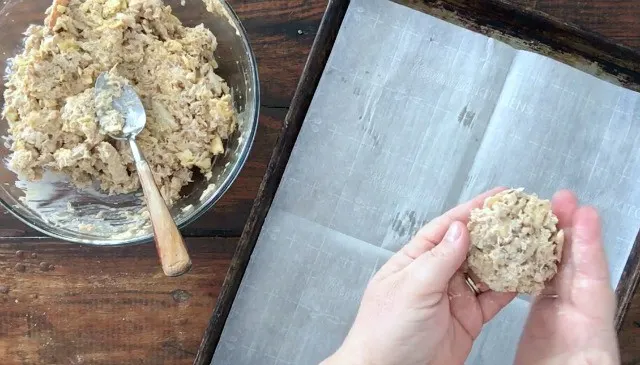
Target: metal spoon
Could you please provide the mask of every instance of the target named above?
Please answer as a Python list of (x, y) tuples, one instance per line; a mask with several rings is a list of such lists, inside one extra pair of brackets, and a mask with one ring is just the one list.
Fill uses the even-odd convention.
[[(109, 134), (113, 138), (119, 140), (128, 140), (146, 200), (154, 232), (154, 237), (157, 249), (164, 273), (168, 276), (178, 276), (188, 272), (191, 267), (191, 261), (182, 237), (156, 185), (149, 165), (140, 150), (136, 142), (136, 136), (144, 129), (146, 122), (146, 112), (140, 99), (132, 87), (127, 84), (122, 89), (121, 95), (113, 99), (112, 103), (113, 109), (122, 115), (124, 119), (124, 126), (121, 134)], [(108, 73), (101, 73), (95, 84), (96, 93), (108, 91)]]

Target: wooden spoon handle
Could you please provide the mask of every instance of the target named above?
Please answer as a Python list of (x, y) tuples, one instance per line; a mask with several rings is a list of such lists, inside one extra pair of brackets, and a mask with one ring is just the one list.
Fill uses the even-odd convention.
[(137, 169), (146, 200), (154, 232), (154, 236), (157, 250), (165, 275), (172, 277), (181, 275), (189, 271), (192, 265), (189, 255), (182, 237), (156, 185), (149, 164), (142, 158), (136, 160)]

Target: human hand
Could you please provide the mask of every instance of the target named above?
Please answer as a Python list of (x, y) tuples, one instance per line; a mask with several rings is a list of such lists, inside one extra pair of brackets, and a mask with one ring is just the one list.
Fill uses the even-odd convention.
[(515, 364), (519, 365), (542, 364), (546, 365), (585, 364), (611, 365), (621, 363), (614, 325), (615, 305), (615, 297), (611, 285), (602, 241), (600, 222), (597, 212), (593, 208), (579, 207), (575, 196), (567, 191), (560, 191), (553, 197), (552, 204), (554, 213), (558, 216), (560, 228), (565, 230), (565, 244), (562, 261), (558, 273), (544, 292), (556, 295), (541, 295), (535, 300), (519, 346)]
[(514, 298), (514, 294), (487, 291), (478, 296), (467, 286), (464, 276), (459, 270), (465, 260), (469, 247), (469, 235), (466, 226), (471, 209), (481, 207), (486, 197), (496, 194), (501, 188), (486, 193), (430, 222), (416, 234), (414, 238), (388, 261), (371, 280), (364, 294), (359, 311), (349, 334), (341, 347), (324, 365), (416, 365), (437, 364), (450, 365), (463, 364), (483, 326)]

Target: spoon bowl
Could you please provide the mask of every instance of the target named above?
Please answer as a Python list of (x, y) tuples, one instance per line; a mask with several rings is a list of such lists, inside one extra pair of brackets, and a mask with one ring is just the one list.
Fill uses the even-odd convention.
[[(146, 124), (146, 112), (142, 102), (136, 92), (130, 84), (127, 83), (122, 86), (120, 96), (113, 98), (112, 105), (113, 109), (122, 116), (125, 122), (123, 127), (121, 133), (109, 133), (109, 136), (118, 140), (127, 140), (131, 138), (135, 138), (144, 128)], [(98, 77), (95, 84), (95, 94), (105, 93), (109, 93), (114, 86), (109, 84), (109, 77), (107, 72), (102, 72)]]

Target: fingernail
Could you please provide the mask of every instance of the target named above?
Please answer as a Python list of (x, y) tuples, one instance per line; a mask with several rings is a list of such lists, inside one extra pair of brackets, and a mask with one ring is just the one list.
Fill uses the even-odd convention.
[(453, 223), (449, 228), (445, 236), (445, 240), (450, 241), (452, 242), (456, 240), (460, 237), (461, 233), (460, 225), (457, 223)]

